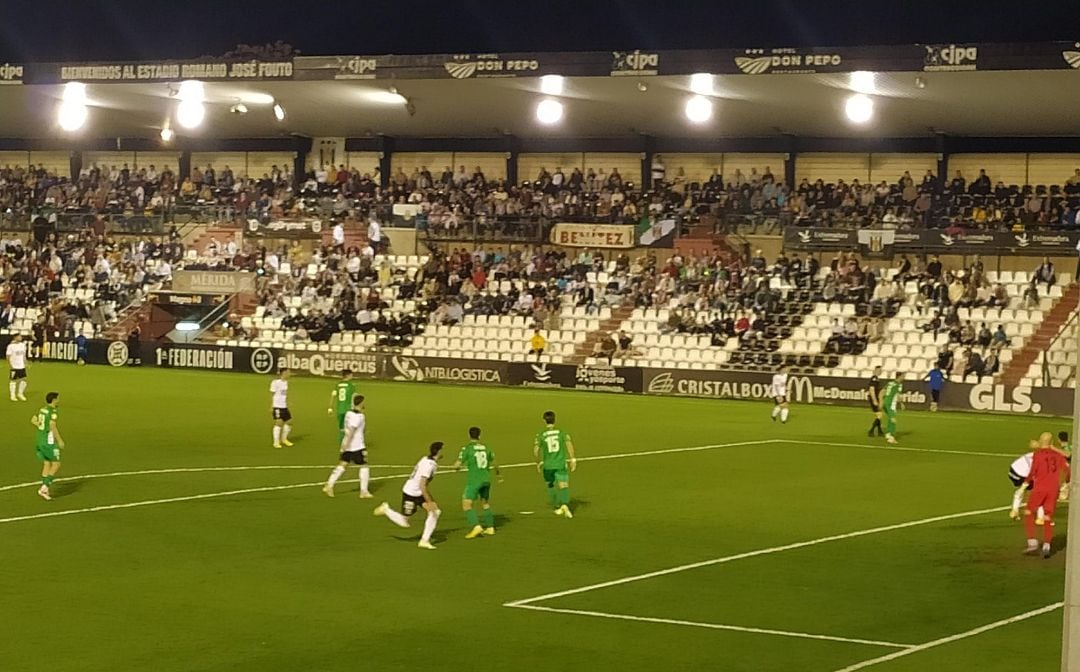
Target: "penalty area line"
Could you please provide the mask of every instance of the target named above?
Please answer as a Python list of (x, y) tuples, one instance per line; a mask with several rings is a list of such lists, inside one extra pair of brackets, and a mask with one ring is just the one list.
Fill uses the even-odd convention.
[(649, 617), (585, 610), (557, 608), (523, 604), (517, 605), (504, 605), (512, 608), (621, 620), (691, 627), (796, 638), (858, 644), (899, 649), (910, 649), (913, 645), (885, 641), (788, 631), (754, 627), (712, 623), (653, 617)]
[(1057, 610), (1063, 606), (1064, 602), (1057, 602), (1038, 609), (1033, 610), (960, 633), (934, 640), (875, 658), (862, 661), (840, 669), (835, 672), (854, 672), (943, 645), (975, 636), (992, 630), (1019, 622)]

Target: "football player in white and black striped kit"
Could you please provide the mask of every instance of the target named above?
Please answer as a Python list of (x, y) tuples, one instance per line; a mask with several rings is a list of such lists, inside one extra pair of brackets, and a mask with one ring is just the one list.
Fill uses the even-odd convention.
[(774, 408), (771, 415), (771, 418), (774, 422), (778, 417), (782, 423), (786, 423), (789, 415), (788, 402), (788, 390), (787, 392), (789, 374), (787, 366), (781, 366), (777, 373), (772, 377), (772, 381), (769, 389), (769, 395), (774, 401)]

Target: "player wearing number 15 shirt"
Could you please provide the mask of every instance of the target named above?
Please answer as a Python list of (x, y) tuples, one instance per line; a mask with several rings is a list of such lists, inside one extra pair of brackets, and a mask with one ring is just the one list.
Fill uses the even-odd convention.
[(568, 518), (574, 518), (570, 509), (569, 472), (576, 471), (576, 458), (573, 443), (568, 433), (555, 427), (556, 417), (554, 411), (547, 411), (542, 415), (546, 428), (537, 433), (534, 442), (534, 457), (538, 460), (537, 468), (542, 474), (547, 486), (549, 502), (554, 508), (554, 514)]

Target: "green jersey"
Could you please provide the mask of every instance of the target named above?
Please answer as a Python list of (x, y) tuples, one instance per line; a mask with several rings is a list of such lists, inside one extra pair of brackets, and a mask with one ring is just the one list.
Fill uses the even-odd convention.
[(883, 400), (885, 411), (889, 413), (895, 413), (898, 407), (902, 390), (902, 386), (900, 382), (893, 380), (888, 383), (885, 389)]
[(41, 408), (37, 415), (36, 447), (43, 447), (55, 445), (55, 438), (51, 430), (51, 425), (57, 418), (57, 409), (51, 406), (46, 405)]
[(469, 484), (483, 484), (491, 482), (491, 471), (494, 465), (494, 453), (485, 445), (477, 441), (471, 441), (460, 449), (458, 461), (467, 468), (467, 479)]
[(539, 432), (536, 436), (535, 442), (539, 449), (544, 470), (565, 470), (569, 457), (568, 445), (572, 442), (570, 436), (564, 431), (554, 428), (549, 428)]
[(335, 387), (333, 397), (337, 415), (343, 415), (352, 408), (352, 401), (355, 390), (355, 384), (350, 381), (340, 381)]

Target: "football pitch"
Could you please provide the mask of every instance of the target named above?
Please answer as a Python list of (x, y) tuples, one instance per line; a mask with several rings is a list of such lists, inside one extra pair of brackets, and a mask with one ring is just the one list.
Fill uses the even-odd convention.
[[(1056, 669), (1060, 643), (1066, 510), (1061, 509), (1052, 559), (1022, 557), (1023, 527), (1008, 519), (1008, 465), (1040, 431), (1069, 429), (1068, 421), (980, 414), (902, 413), (898, 447), (865, 436), (870, 412), (854, 408), (793, 406), (789, 424), (772, 423), (767, 404), (555, 391), (358, 381), (358, 391), (367, 396), (367, 431), (375, 500), (356, 498), (356, 468), (350, 468), (332, 500), (319, 491), (337, 457), (335, 421), (326, 412), (333, 379), (291, 378), (294, 447), (271, 448), (269, 376), (41, 364), (30, 367), (30, 403), (0, 402), (6, 437), (0, 455), (1, 671), (12, 672), (311, 670), (702, 670), (795, 672)], [(497, 535), (468, 541), (459, 502), (465, 477), (447, 469), (475, 423), (505, 471), (493, 490)], [(422, 519), (405, 531), (370, 513), (380, 500), (399, 506), (401, 482), (433, 439), (448, 444), (431, 490), (443, 510), (432, 553), (415, 548)], [(553, 516), (531, 454), (532, 438), (549, 408), (572, 436), (581, 462), (571, 480), (574, 520)], [(68, 445), (53, 502), (39, 500), (31, 418), (48, 390), (61, 391), (59, 427)]]

